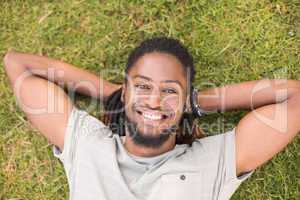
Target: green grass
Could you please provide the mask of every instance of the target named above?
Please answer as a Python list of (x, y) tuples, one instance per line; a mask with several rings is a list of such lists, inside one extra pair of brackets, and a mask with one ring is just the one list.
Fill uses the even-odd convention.
[[(300, 79), (300, 2), (296, 0), (275, 1), (251, 0), (231, 0), (221, 1), (211, 0), (127, 1), (103, 1), (99, 2), (94, 0), (60, 1), (26, 0), (0, 0), (0, 58), (11, 48), (21, 51), (46, 55), (63, 60), (96, 73), (106, 70), (104, 78), (111, 80), (122, 80), (121, 76), (114, 72), (123, 70), (129, 51), (142, 40), (149, 37), (162, 34), (180, 39), (187, 46), (194, 56), (197, 70), (196, 81), (196, 86), (204, 89), (203, 83), (208, 81), (220, 85), (264, 78), (287, 78)], [(24, 115), (17, 106), (1, 63), (0, 74), (0, 199), (59, 200), (68, 198), (68, 190), (67, 181), (61, 164), (52, 156), (51, 147), (28, 123)], [(300, 196), (300, 139), (299, 135), (286, 149), (267, 164), (257, 170), (253, 176), (239, 188), (232, 199), (279, 199), (297, 200)], [(223, 124), (230, 122), (237, 123), (244, 113), (240, 112), (235, 112), (211, 116), (204, 120), (210, 121), (219, 120)]]

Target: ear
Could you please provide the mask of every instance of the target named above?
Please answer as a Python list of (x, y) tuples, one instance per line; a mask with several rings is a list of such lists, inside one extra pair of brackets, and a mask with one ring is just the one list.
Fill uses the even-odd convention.
[(192, 109), (191, 108), (190, 95), (192, 94), (188, 94), (186, 98), (186, 101), (184, 107), (184, 112), (190, 112)]
[(124, 103), (125, 95), (125, 83), (123, 83), (122, 86), (121, 101), (123, 103)]

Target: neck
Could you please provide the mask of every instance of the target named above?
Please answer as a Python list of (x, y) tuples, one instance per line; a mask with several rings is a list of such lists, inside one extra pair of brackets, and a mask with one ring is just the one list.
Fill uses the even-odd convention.
[(125, 137), (125, 141), (124, 145), (126, 150), (131, 154), (142, 157), (152, 157), (160, 155), (167, 152), (171, 150), (175, 147), (176, 140), (176, 136), (174, 135), (167, 140), (161, 147), (155, 148), (144, 147), (140, 145), (134, 143), (133, 139), (130, 136), (126, 135)]

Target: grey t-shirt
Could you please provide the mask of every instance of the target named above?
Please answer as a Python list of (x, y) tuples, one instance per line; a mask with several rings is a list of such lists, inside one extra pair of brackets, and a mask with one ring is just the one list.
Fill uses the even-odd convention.
[(53, 153), (63, 163), (69, 185), (71, 200), (175, 200), (179, 199), (200, 200), (222, 200), (229, 199), (241, 182), (251, 175), (251, 173), (246, 174), (238, 178), (236, 176), (235, 151), (235, 129), (220, 135), (212, 136), (197, 140), (191, 146), (185, 145), (176, 145), (174, 149), (159, 156), (148, 158), (139, 157), (129, 154), (123, 146), (123, 139), (116, 135), (100, 121), (83, 110), (74, 107), (68, 120), (65, 136), (64, 148), (62, 153), (56, 146), (53, 146)]

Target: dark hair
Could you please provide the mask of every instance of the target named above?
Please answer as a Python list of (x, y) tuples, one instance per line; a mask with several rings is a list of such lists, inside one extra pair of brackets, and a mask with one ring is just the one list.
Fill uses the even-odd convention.
[(126, 75), (134, 65), (139, 58), (148, 53), (157, 52), (166, 53), (172, 55), (178, 59), (181, 63), (184, 68), (184, 72), (188, 73), (190, 85), (194, 80), (195, 68), (194, 70), (193, 58), (185, 47), (177, 40), (172, 38), (162, 37), (158, 37), (150, 39), (144, 41), (130, 53), (126, 66), (125, 73)]
[[(186, 73), (189, 80), (188, 80), (191, 87), (194, 79), (195, 70), (192, 57), (186, 48), (177, 40), (172, 38), (162, 37), (158, 37), (150, 39), (144, 41), (130, 53), (126, 66), (125, 75), (127, 75), (132, 67), (136, 62), (139, 58), (148, 53), (157, 52), (166, 53), (172, 55), (178, 59), (181, 63)], [(122, 89), (119, 89), (112, 94), (106, 101), (104, 105), (105, 110), (104, 123), (110, 127), (114, 134), (118, 134), (121, 136), (125, 136), (125, 117), (124, 106), (121, 100)], [(183, 113), (180, 123), (176, 141), (177, 144), (191, 144), (196, 138), (200, 138), (204, 136), (200, 129), (198, 128), (197, 123), (197, 117), (192, 113)], [(189, 88), (191, 94), (192, 87)]]

